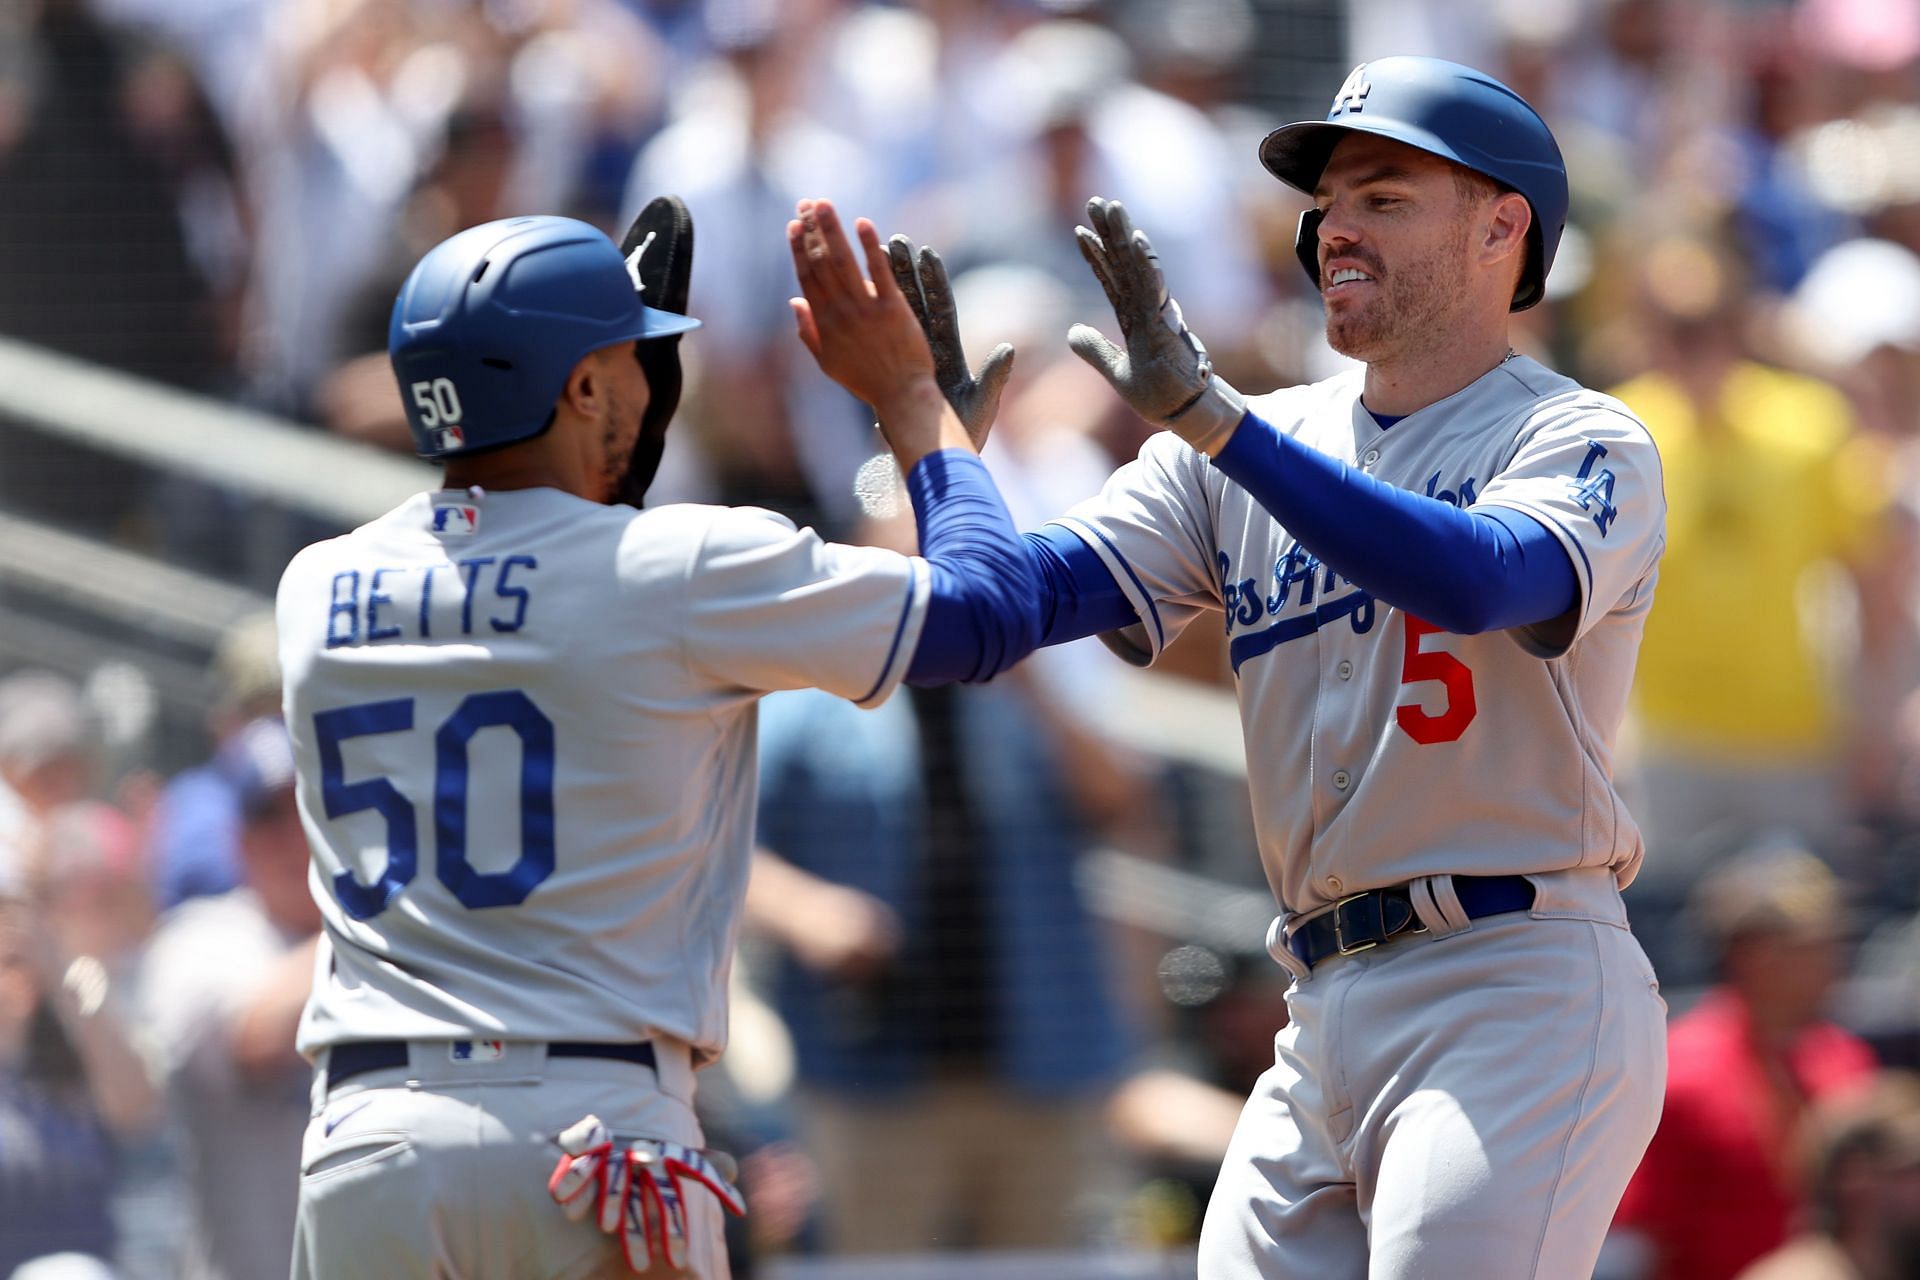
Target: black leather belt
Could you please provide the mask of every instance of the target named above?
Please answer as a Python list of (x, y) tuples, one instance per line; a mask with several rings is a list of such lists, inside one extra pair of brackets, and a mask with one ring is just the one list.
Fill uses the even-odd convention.
[[(1403, 935), (1425, 932), (1406, 885), (1362, 892), (1340, 900), (1332, 908), (1302, 923), (1287, 941), (1288, 949), (1310, 968), (1330, 957), (1365, 951)], [(1454, 875), (1451, 881), (1467, 918), (1473, 919), (1531, 908), (1535, 894), (1534, 885), (1522, 875), (1485, 877)]]
[[(327, 1085), (330, 1089), (356, 1076), (375, 1071), (404, 1067), (409, 1063), (408, 1041), (382, 1040), (345, 1043), (331, 1047), (328, 1057)], [(657, 1058), (651, 1042), (622, 1043), (548, 1042), (545, 1049), (547, 1058), (598, 1058), (633, 1063), (657, 1070)]]

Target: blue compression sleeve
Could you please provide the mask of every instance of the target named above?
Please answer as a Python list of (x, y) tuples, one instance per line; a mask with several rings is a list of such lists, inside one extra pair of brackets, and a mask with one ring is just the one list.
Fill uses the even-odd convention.
[(1387, 484), (1278, 432), (1250, 411), (1212, 464), (1254, 496), (1314, 557), (1374, 596), (1455, 634), (1471, 634), (1542, 623), (1564, 615), (1578, 604), (1578, 586), (1570, 556), (1543, 524), (1519, 512), (1495, 508), (1468, 510)]
[(1050, 525), (1023, 535), (1043, 585), (1041, 647), (1049, 646), (1123, 628), (1140, 620), (1107, 566), (1086, 542), (1064, 526)]
[(931, 570), (931, 592), (922, 631), (905, 679), (913, 685), (936, 685), (956, 681), (985, 682), (1029, 654), (1039, 643), (1043, 632), (1043, 588), (1035, 563), (981, 461), (964, 450), (948, 449), (925, 456), (907, 477), (907, 489), (915, 512), (921, 551)]

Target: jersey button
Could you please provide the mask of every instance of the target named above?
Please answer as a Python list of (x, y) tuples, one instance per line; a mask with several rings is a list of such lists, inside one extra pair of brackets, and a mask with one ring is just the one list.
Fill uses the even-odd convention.
[(1337, 673), (1340, 679), (1344, 681), (1350, 679), (1353, 673), (1353, 663), (1349, 660), (1341, 660), (1337, 668)]
[(1330, 894), (1338, 895), (1344, 890), (1344, 882), (1339, 876), (1327, 876), (1325, 886)]
[(1378, 462), (1381, 456), (1379, 450), (1369, 450), (1364, 455), (1362, 459), (1363, 464), (1370, 466)]
[(1349, 788), (1352, 779), (1346, 770), (1338, 770), (1333, 773), (1331, 780), (1334, 787), (1337, 791), (1344, 792)]

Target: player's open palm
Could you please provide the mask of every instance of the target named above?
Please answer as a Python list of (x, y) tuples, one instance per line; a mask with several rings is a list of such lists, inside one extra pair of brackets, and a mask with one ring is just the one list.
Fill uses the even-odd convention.
[(863, 217), (855, 223), (870, 280), (865, 275), (830, 201), (800, 200), (796, 219), (787, 224), (789, 244), (803, 297), (791, 300), (800, 339), (826, 374), (877, 411), (885, 423), (889, 408), (910, 395), (917, 384), (932, 384), (935, 372), (934, 359), (916, 316), (893, 279), (887, 256), (872, 223)]

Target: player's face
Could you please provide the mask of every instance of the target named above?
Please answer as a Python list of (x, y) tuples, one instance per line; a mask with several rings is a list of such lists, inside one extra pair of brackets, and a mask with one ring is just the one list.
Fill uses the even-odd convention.
[(643, 419), (650, 401), (650, 391), (646, 378), (635, 357), (632, 344), (622, 344), (599, 352), (600, 376), (606, 379), (601, 417), (599, 449), (593, 461), (603, 486), (599, 501), (613, 502), (639, 441)]
[(642, 380), (647, 383), (647, 394), (642, 406), (640, 432), (631, 454), (624, 482), (619, 492), (619, 500), (637, 507), (643, 506), (645, 497), (664, 455), (665, 441), (671, 415), (666, 419), (649, 425), (645, 420), (652, 403), (653, 386), (646, 376), (647, 366), (638, 359), (640, 344), (635, 343), (635, 362), (642, 372)]
[(1448, 162), (1401, 143), (1357, 133), (1338, 144), (1314, 194), (1323, 218), (1318, 231), (1320, 272), (1329, 345), (1343, 354), (1372, 364), (1410, 352), (1433, 334), (1445, 333), (1468, 293), (1470, 208)]

